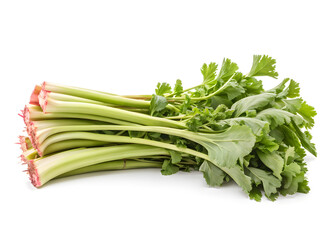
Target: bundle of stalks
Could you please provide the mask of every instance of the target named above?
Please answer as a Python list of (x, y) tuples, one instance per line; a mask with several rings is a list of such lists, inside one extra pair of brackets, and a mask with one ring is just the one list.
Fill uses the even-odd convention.
[(268, 76), (276, 79), (278, 75), (275, 69), (275, 60), (267, 56), (254, 55), (252, 67), (248, 74), (242, 74), (235, 63), (225, 58), (218, 73), (218, 64), (212, 63), (202, 65), (203, 82), (195, 87), (183, 89), (181, 81), (177, 80), (173, 89), (168, 83), (158, 83), (155, 93), (151, 95), (137, 95), (123, 96), (105, 92), (67, 86), (46, 82), (36, 86), (31, 95), (29, 103), (20, 114), (23, 118), (28, 136), (19, 136), (19, 142), (22, 152), (21, 159), (27, 166), (31, 182), (36, 187), (40, 187), (52, 179), (90, 172), (112, 170), (155, 167), (160, 168), (163, 175), (170, 175), (180, 171), (201, 170), (209, 186), (219, 186), (232, 179), (253, 199), (260, 201), (263, 191), (269, 199), (274, 200), (280, 194), (284, 195), (309, 191), (305, 174), (307, 170), (304, 160), (306, 150), (316, 156), (315, 146), (310, 142), (311, 136), (308, 130), (314, 125), (315, 110), (300, 98), (299, 84), (293, 80), (286, 78), (275, 87), (267, 91), (263, 89), (262, 81), (256, 78), (260, 76)]

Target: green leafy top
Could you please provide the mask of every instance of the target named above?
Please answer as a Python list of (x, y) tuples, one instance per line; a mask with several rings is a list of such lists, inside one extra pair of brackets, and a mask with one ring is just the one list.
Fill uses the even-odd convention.
[[(275, 78), (279, 77), (275, 67), (276, 60), (266, 55), (254, 55), (253, 63), (250, 71), (246, 76), (238, 70), (238, 65), (227, 58), (224, 59), (219, 70), (216, 63), (203, 64), (201, 71), (203, 80), (201, 84), (189, 89), (183, 89), (181, 80), (177, 80), (173, 91), (167, 83), (158, 84), (156, 94), (152, 96), (150, 104), (150, 112), (153, 116), (166, 117), (185, 124), (189, 132), (196, 132), (189, 135), (187, 139), (183, 137), (171, 136), (167, 139), (157, 138), (156, 141), (169, 141), (177, 146), (184, 148), (191, 148), (208, 156), (204, 159), (197, 157), (191, 160), (197, 164), (193, 167), (201, 171), (207, 183), (211, 186), (219, 186), (231, 178), (249, 194), (250, 198), (260, 201), (263, 191), (269, 200), (275, 200), (279, 194), (285, 195), (300, 192), (305, 193), (309, 191), (308, 182), (304, 176), (307, 170), (304, 160), (306, 150), (315, 155), (317, 154), (315, 146), (311, 141), (311, 133), (305, 130), (313, 127), (316, 111), (300, 97), (300, 84), (289, 78), (285, 78), (273, 88), (264, 91), (262, 81), (257, 78), (263, 76)], [(163, 174), (172, 174), (183, 168), (185, 159), (179, 152), (171, 151), (171, 160), (165, 160), (162, 167)], [(173, 114), (170, 104), (180, 110)]]
[(203, 138), (193, 140), (195, 141), (203, 146), (207, 149), (209, 157), (212, 161), (222, 167), (226, 167), (230, 168), (235, 166), (239, 158), (241, 158), (247, 155), (251, 152), (254, 145), (256, 139), (252, 132), (250, 128), (246, 126), (242, 126), (232, 125), (227, 131), (217, 134), (213, 134), (199, 133)]
[(150, 115), (155, 115), (155, 113), (159, 112), (165, 109), (168, 103), (166, 98), (162, 96), (156, 95), (154, 94), (150, 102)]
[(235, 73), (238, 69), (238, 68), (237, 64), (231, 61), (231, 60), (227, 58), (225, 59), (224, 59), (218, 76), (217, 79), (220, 79), (224, 81), (222, 82), (225, 82), (231, 78)]
[(252, 174), (250, 175), (256, 185), (260, 185), (261, 181), (262, 182), (265, 193), (267, 197), (271, 197), (273, 193), (274, 194), (277, 193), (277, 187), (278, 189), (281, 185), (281, 181), (272, 175), (270, 172), (256, 168), (252, 167), (247, 168), (249, 169)]
[(254, 55), (253, 58), (253, 62), (252, 67), (248, 75), (248, 77), (261, 76), (269, 76), (275, 78), (279, 77), (278, 76), (278, 74), (275, 70), (275, 68), (276, 60), (266, 55)]
[(232, 109), (234, 110), (234, 116), (237, 117), (249, 110), (254, 110), (263, 108), (275, 99), (276, 95), (271, 93), (263, 93), (261, 94), (255, 95), (244, 98), (234, 103), (231, 108)]
[(202, 65), (201, 72), (203, 76), (203, 81), (205, 84), (212, 85), (214, 84), (214, 80), (216, 79), (216, 73), (218, 66), (216, 63), (211, 62), (208, 66), (206, 63)]
[(156, 95), (163, 96), (164, 96), (164, 94), (173, 92), (171, 91), (171, 87), (170, 84), (166, 83), (159, 83), (158, 82), (157, 87), (155, 91)]
[(179, 79), (177, 79), (175, 84), (174, 91), (174, 95), (178, 97), (181, 96), (182, 92), (183, 94), (183, 90), (182, 81)]

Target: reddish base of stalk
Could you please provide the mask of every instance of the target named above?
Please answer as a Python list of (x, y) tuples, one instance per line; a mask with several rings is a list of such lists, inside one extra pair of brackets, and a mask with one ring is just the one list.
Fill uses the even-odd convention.
[(22, 152), (26, 152), (28, 149), (28, 144), (26, 142), (26, 137), (24, 136), (19, 136), (19, 140), (18, 144), (20, 144), (20, 149), (21, 147)]
[(27, 164), (28, 162), (28, 161), (23, 154), (21, 155), (20, 156), (20, 157), (22, 164)]
[(38, 98), (38, 96), (42, 88), (41, 86), (37, 85), (36, 85), (34, 90), (33, 90), (32, 94), (30, 98), (30, 102), (29, 103), (31, 104), (40, 106)]
[(27, 172), (28, 172), (31, 183), (36, 187), (40, 187), (41, 185), (40, 178), (38, 172), (34, 163), (34, 160), (30, 160), (26, 163), (28, 164), (28, 168)]
[(25, 106), (24, 110), (22, 111), (22, 115), (19, 115), (23, 117), (25, 125), (26, 125), (26, 130), (28, 134), (29, 138), (34, 149), (36, 149), (39, 155), (42, 156), (43, 156), (43, 154), (40, 150), (39, 147), (38, 138), (36, 135), (37, 130), (36, 126), (35, 126), (33, 121), (30, 120), (30, 112), (28, 106)]
[(27, 124), (30, 120), (30, 112), (28, 107), (27, 104), (23, 110), (21, 110), (21, 114), (17, 114), (23, 118), (25, 124), (27, 125)]
[[(26, 142), (26, 137), (24, 136), (19, 136), (19, 143), (17, 144), (20, 144), (20, 147), (23, 153), (25, 153), (28, 149), (28, 144)], [(20, 158), (23, 164), (27, 164), (28, 161), (22, 153), (20, 156)]]
[(44, 81), (41, 87), (41, 90), (38, 96), (39, 104), (41, 107), (44, 113), (46, 113), (46, 108), (48, 103), (47, 99), (48, 97), (48, 93), (49, 93), (51, 92), (45, 89), (46, 85), (46, 81), (45, 83)]
[(43, 154), (39, 148), (39, 143), (37, 135), (36, 137), (37, 128), (32, 121), (29, 121), (28, 125), (26, 126), (27, 132), (31, 141), (33, 148), (37, 150), (38, 154), (41, 156), (43, 156)]

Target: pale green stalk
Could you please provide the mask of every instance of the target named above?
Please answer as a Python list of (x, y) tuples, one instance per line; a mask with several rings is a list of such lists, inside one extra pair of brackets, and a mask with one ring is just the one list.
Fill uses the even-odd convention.
[(74, 148), (86, 147), (90, 147), (105, 146), (110, 144), (103, 141), (99, 141), (82, 139), (73, 139), (71, 140), (66, 140), (58, 142), (52, 144), (46, 148), (43, 154), (46, 155), (62, 151), (67, 150)]
[(44, 85), (44, 89), (52, 92), (70, 95), (72, 96), (84, 98), (89, 99), (96, 101), (124, 106), (143, 108), (149, 108), (151, 102), (147, 101), (139, 100), (127, 98), (112, 94), (86, 89), (80, 88), (61, 85), (56, 84), (47, 82), (46, 82), (42, 85)]
[(145, 145), (153, 146), (161, 148), (180, 152), (192, 155), (201, 158), (210, 162), (225, 172), (238, 184), (247, 192), (251, 190), (251, 185), (250, 178), (246, 177), (237, 164), (235, 167), (230, 168), (218, 166), (216, 162), (207, 155), (188, 148), (182, 148), (175, 145), (162, 142), (139, 138), (134, 138), (123, 136), (119, 136), (102, 134), (98, 134), (87, 132), (68, 132), (66, 133), (62, 133), (54, 135), (49, 138), (42, 144), (40, 148), (44, 151), (46, 147), (53, 143), (61, 141), (68, 139), (86, 139), (90, 140), (111, 142), (124, 143), (129, 143)]
[(64, 126), (65, 127), (80, 125), (85, 126), (89, 126), (103, 124), (104, 122), (95, 121), (91, 120), (81, 119), (51, 119), (47, 120), (33, 121), (34, 126), (38, 129), (36, 130), (44, 130), (49, 129), (52, 127)]
[(92, 100), (84, 98), (63, 94), (51, 92), (47, 92), (49, 93), (46, 93), (51, 99), (59, 101), (76, 102), (90, 103), (93, 104), (105, 106), (114, 107), (131, 111), (136, 112), (144, 113), (147, 114), (149, 113), (149, 109), (143, 108), (138, 108), (122, 106), (111, 104), (106, 103)]
[(139, 124), (120, 120), (91, 114), (83, 114), (75, 113), (63, 112), (43, 113), (41, 107), (37, 106), (28, 106), (29, 112), (29, 117), (31, 121), (44, 120), (54, 119), (52, 120), (61, 119), (65, 119), (63, 118), (70, 119), (68, 118), (75, 119), (85, 119), (98, 121), (102, 122), (115, 124), (120, 125), (127, 125), (138, 126)]
[(53, 135), (45, 140), (39, 147), (39, 149), (43, 154), (50, 145), (61, 141), (77, 139), (84, 139), (88, 140), (118, 143), (130, 143), (147, 145), (159, 147), (164, 148), (189, 154), (200, 157), (201, 158), (207, 155), (204, 154), (188, 148), (180, 148), (175, 145), (157, 141), (141, 138), (137, 138), (125, 136), (119, 136), (113, 135), (103, 134), (88, 132), (80, 132), (66, 132)]
[(80, 174), (95, 172), (102, 171), (119, 170), (128, 169), (149, 168), (161, 168), (162, 164), (162, 162), (155, 162), (151, 161), (145, 162), (146, 161), (126, 160), (117, 160), (113, 161), (105, 162), (85, 167), (77, 169), (71, 171), (58, 176), (55, 178), (60, 178), (65, 177), (72, 176)]
[(129, 131), (139, 131), (154, 132), (182, 137), (193, 141), (197, 142), (197, 140), (209, 140), (205, 137), (210, 135), (202, 134), (185, 130), (164, 127), (150, 126), (126, 126), (104, 125), (86, 125), (84, 126), (60, 126), (49, 128), (44, 129), (36, 132), (36, 136), (37, 134), (39, 144), (41, 144), (49, 137), (54, 134), (65, 132), (75, 132), (88, 131), (107, 130), (124, 131), (122, 130)]
[(34, 173), (30, 177), (34, 179), (38, 177), (37, 181), (34, 181), (34, 183), (37, 187), (41, 186), (52, 179), (58, 176), (71, 171), (81, 168), (105, 162), (136, 157), (145, 157), (155, 155), (169, 155), (168, 151), (162, 148), (153, 147), (142, 145), (128, 144), (119, 146), (105, 147), (91, 148), (70, 150), (49, 156), (37, 159), (32, 162), (32, 169), (36, 169), (37, 175), (36, 177)]
[(171, 120), (157, 117), (153, 117), (148, 115), (143, 114), (124, 110), (110, 107), (87, 103), (83, 103), (79, 102), (78, 103), (57, 101), (47, 98), (47, 104), (45, 110), (46, 112), (51, 113), (63, 112), (96, 115), (122, 120), (128, 121), (135, 123), (146, 125), (155, 126), (160, 126), (178, 128), (186, 128), (185, 124)]
[[(221, 93), (222, 92), (227, 88), (229, 83), (232, 79), (231, 77), (229, 80), (222, 85), (219, 89), (212, 93), (202, 97), (190, 97), (191, 101), (200, 101), (207, 100), (216, 95)], [(168, 101), (170, 100), (177, 101), (181, 101), (186, 99), (183, 97), (179, 97), (169, 98), (169, 96), (166, 97), (168, 97)], [(202, 85), (204, 84), (201, 84), (197, 86), (186, 90), (184, 92), (188, 90), (192, 90), (192, 89)]]

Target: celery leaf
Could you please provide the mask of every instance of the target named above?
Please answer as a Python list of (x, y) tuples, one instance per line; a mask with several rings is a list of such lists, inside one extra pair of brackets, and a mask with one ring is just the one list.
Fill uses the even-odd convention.
[(266, 55), (254, 55), (253, 58), (253, 62), (252, 67), (248, 75), (248, 77), (259, 76), (269, 76), (275, 78), (279, 77), (278, 76), (278, 74), (275, 70), (275, 68), (276, 60)]
[(159, 112), (166, 108), (166, 107), (168, 103), (166, 98), (165, 97), (153, 94), (150, 103), (150, 111), (151, 115), (154, 115), (154, 113)]
[(239, 117), (242, 113), (244, 113), (249, 110), (254, 110), (263, 108), (275, 99), (276, 95), (271, 93), (264, 93), (256, 95), (255, 95), (244, 98), (234, 103), (231, 108), (232, 109), (234, 110), (234, 115), (235, 117)]
[(162, 96), (167, 93), (172, 93), (171, 88), (171, 86), (167, 83), (159, 83), (158, 82), (157, 87), (155, 91), (156, 95)]
[(256, 168), (250, 167), (248, 168), (253, 175), (262, 182), (265, 194), (268, 197), (272, 196), (272, 194), (277, 193), (277, 187), (278, 189), (281, 185), (281, 181), (272, 175), (272, 173)]
[(209, 186), (220, 186), (223, 182), (226, 175), (223, 171), (210, 162), (208, 161), (203, 161), (203, 163), (201, 165), (199, 170), (204, 173), (203, 174), (203, 175), (206, 181)]

